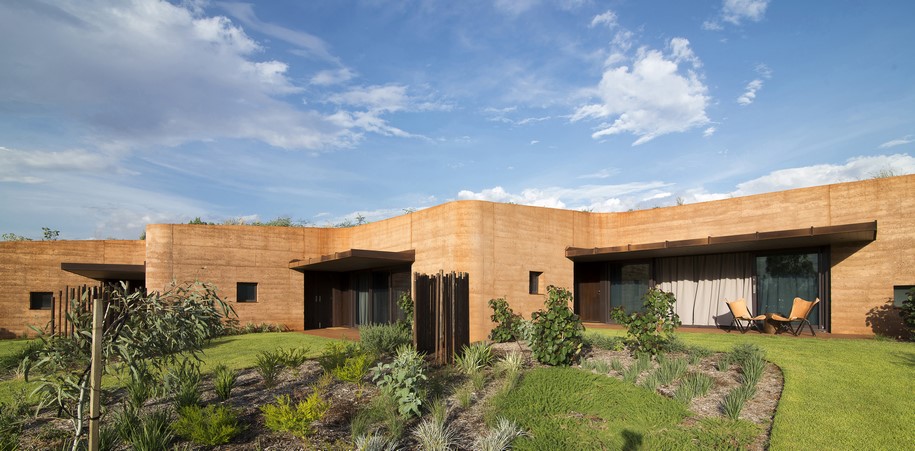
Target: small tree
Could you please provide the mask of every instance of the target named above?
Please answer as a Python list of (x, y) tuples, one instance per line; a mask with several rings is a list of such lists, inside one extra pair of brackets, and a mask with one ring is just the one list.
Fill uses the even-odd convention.
[(673, 336), (675, 330), (681, 323), (679, 317), (674, 309), (675, 297), (672, 293), (664, 292), (657, 288), (650, 288), (643, 298), (643, 308), (641, 312), (634, 312), (628, 315), (621, 307), (611, 310), (611, 318), (627, 327), (627, 343), (633, 350), (647, 352), (654, 355), (660, 352)]
[(60, 232), (58, 230), (54, 230), (47, 227), (42, 227), (43, 235), (42, 241), (56, 241), (59, 237)]
[(571, 292), (563, 288), (552, 286), (548, 286), (548, 296), (545, 302), (546, 309), (535, 312), (531, 315), (533, 326), (531, 349), (535, 358), (542, 363), (550, 365), (569, 365), (577, 358), (581, 351), (583, 340), (583, 327), (579, 317), (568, 307), (572, 300)]
[[(175, 362), (186, 353), (195, 358), (208, 340), (222, 333), (224, 319), (235, 314), (230, 306), (219, 298), (214, 287), (205, 283), (195, 282), (190, 284), (175, 287), (163, 294), (139, 292), (127, 293), (127, 286), (123, 282), (118, 289), (113, 289), (105, 309), (103, 338), (102, 367), (109, 373), (112, 369), (111, 363), (116, 363), (134, 378), (138, 378), (150, 368), (160, 369)], [(68, 335), (50, 335), (38, 329), (41, 347), (21, 363), (26, 381), (38, 383), (35, 391), (40, 401), (39, 407), (56, 406), (59, 415), (70, 419), (73, 424), (73, 449), (76, 450), (85, 430), (90, 382), (92, 327), (92, 313), (79, 307), (77, 300), (71, 300), (72, 306), (67, 316), (75, 331)]]
[(517, 338), (518, 334), (518, 329), (521, 316), (513, 312), (508, 303), (503, 297), (496, 299), (490, 299), (488, 303), (493, 312), (490, 319), (497, 324), (491, 331), (489, 337), (493, 342), (502, 343), (511, 341)]
[(403, 313), (404, 317), (402, 320), (398, 320), (398, 324), (406, 330), (412, 333), (413, 328), (414, 308), (414, 302), (409, 292), (403, 292), (397, 300), (398, 306)]

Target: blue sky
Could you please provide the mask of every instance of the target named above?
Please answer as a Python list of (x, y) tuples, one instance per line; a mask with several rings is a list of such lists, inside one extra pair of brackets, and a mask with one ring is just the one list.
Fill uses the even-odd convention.
[(591, 211), (627, 211), (867, 178), (881, 171), (915, 174), (915, 2), (719, 0), (687, 2), (630, 0), (354, 1), (189, 2), (12, 0), (0, 4), (0, 231), (40, 238), (42, 226), (60, 230), (62, 239), (137, 238), (147, 223), (184, 222), (197, 216), (216, 223), (230, 219), (265, 220), (284, 215), (322, 227), (361, 215), (372, 221), (454, 200), (479, 199)]

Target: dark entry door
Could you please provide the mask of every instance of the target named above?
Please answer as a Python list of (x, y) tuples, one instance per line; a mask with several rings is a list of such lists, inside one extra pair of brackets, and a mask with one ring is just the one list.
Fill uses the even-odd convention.
[(334, 288), (337, 284), (339, 280), (339, 275), (335, 273), (319, 272), (304, 272), (304, 291), (305, 295), (304, 300), (304, 329), (311, 329), (324, 328), (333, 326), (332, 322), (333, 316), (333, 296)]
[(609, 318), (609, 309), (606, 300), (607, 296), (602, 290), (606, 277), (605, 273), (607, 265), (603, 263), (584, 263), (575, 265), (575, 307), (582, 321), (595, 322), (607, 322)]

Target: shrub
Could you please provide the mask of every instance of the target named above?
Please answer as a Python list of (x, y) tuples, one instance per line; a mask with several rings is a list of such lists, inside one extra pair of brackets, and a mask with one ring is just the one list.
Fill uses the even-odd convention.
[(332, 372), (333, 376), (342, 381), (350, 382), (362, 387), (364, 379), (368, 372), (373, 360), (368, 353), (360, 353), (346, 359), (343, 365), (333, 369)]
[(533, 322), (526, 320), (520, 317), (516, 326), (517, 329), (518, 339), (527, 343), (530, 344), (532, 343), (534, 335), (533, 336), (534, 331)]
[(134, 450), (141, 451), (156, 451), (164, 449), (168, 449), (174, 437), (171, 428), (171, 414), (165, 409), (160, 409), (151, 412), (139, 418), (134, 427), (129, 429), (127, 433), (128, 435), (125, 441), (129, 443)]
[(641, 312), (635, 312), (628, 314), (620, 307), (611, 311), (611, 317), (619, 323), (627, 327), (627, 344), (636, 351), (648, 352), (654, 355), (662, 351), (672, 338), (675, 330), (681, 323), (679, 317), (674, 310), (675, 298), (673, 294), (662, 291), (656, 288), (650, 288), (643, 298), (643, 307)]
[(236, 371), (220, 363), (215, 369), (213, 375), (213, 380), (214, 390), (220, 400), (224, 401), (229, 398), (237, 380), (238, 376)]
[(230, 326), (232, 327), (227, 327), (224, 333), (226, 335), (236, 335), (258, 333), (283, 332), (288, 330), (285, 325), (269, 323), (250, 323), (250, 322), (241, 327), (236, 324)]
[(572, 300), (572, 294), (564, 288), (549, 286), (547, 299), (545, 303), (546, 310), (537, 311), (532, 314), (533, 329), (531, 346), (534, 357), (542, 363), (550, 365), (569, 365), (577, 359), (582, 349), (582, 342), (583, 328), (579, 316), (573, 313), (569, 306)]
[(261, 410), (264, 416), (265, 424), (271, 430), (291, 433), (297, 437), (304, 439), (311, 435), (313, 422), (322, 419), (329, 407), (329, 403), (323, 400), (321, 394), (318, 390), (314, 390), (310, 396), (293, 406), (288, 395), (277, 396), (275, 403), (262, 406)]
[(518, 338), (519, 321), (522, 319), (521, 315), (514, 313), (507, 302), (503, 297), (496, 299), (490, 299), (488, 303), (493, 312), (490, 318), (497, 325), (490, 331), (489, 339), (495, 342), (500, 343), (512, 341)]
[(423, 356), (410, 346), (401, 346), (398, 350), (395, 358), (390, 364), (380, 364), (373, 369), (373, 381), (377, 383), (382, 392), (392, 397), (397, 403), (400, 414), (404, 416), (420, 415), (420, 408), (422, 401), (420, 390), (423, 383), (427, 378), (425, 374)]
[(286, 349), (277, 349), (281, 365), (290, 368), (297, 368), (303, 364), (308, 359), (308, 355), (310, 352), (310, 348), (306, 346)]
[(485, 342), (477, 342), (472, 344), (463, 346), (462, 354), (455, 359), (455, 365), (464, 373), (468, 375), (473, 375), (477, 373), (483, 368), (492, 364), (493, 360), (492, 348)]
[(274, 387), (284, 366), (284, 357), (281, 350), (274, 350), (272, 351), (264, 351), (257, 353), (255, 361), (255, 369), (261, 377), (266, 387)]
[(359, 343), (347, 342), (333, 342), (325, 347), (318, 359), (319, 364), (321, 365), (325, 372), (332, 373), (334, 369), (344, 365), (347, 359), (361, 352), (362, 348)]
[(177, 409), (187, 406), (196, 405), (200, 404), (200, 390), (201, 376), (198, 362), (185, 358), (177, 365), (169, 369), (165, 378), (165, 386), (169, 393), (173, 396), (175, 405)]
[(180, 409), (178, 420), (174, 423), (173, 428), (177, 434), (198, 444), (211, 446), (225, 444), (232, 440), (241, 430), (238, 423), (237, 414), (230, 408), (226, 406), (211, 406), (204, 408), (197, 406), (187, 406)]
[(496, 364), (496, 367), (498, 371), (509, 374), (515, 373), (519, 373), (523, 367), (524, 363), (524, 358), (520, 351), (511, 351), (503, 356)]
[(906, 298), (902, 302), (900, 312), (905, 325), (909, 332), (911, 340), (915, 341), (915, 288), (911, 288), (906, 294)]
[(446, 424), (447, 418), (436, 418), (434, 414), (432, 417), (424, 419), (416, 426), (412, 432), (413, 437), (420, 449), (431, 451), (441, 451), (455, 449), (458, 444), (458, 435), (457, 430)]
[(614, 337), (595, 332), (586, 332), (583, 336), (583, 342), (589, 347), (603, 349), (611, 351), (621, 351), (625, 349), (625, 340), (620, 337)]
[(399, 320), (397, 324), (405, 331), (409, 333), (412, 342), (412, 329), (414, 313), (414, 302), (409, 292), (405, 292), (400, 295), (397, 301), (398, 306), (403, 314), (403, 319)]
[(406, 329), (404, 326), (395, 324), (379, 324), (377, 325), (365, 325), (359, 326), (360, 340), (365, 350), (378, 355), (393, 355), (399, 346), (412, 344), (412, 329)]
[(479, 437), (474, 443), (473, 449), (479, 451), (501, 451), (511, 449), (512, 442), (517, 438), (528, 435), (522, 428), (512, 421), (505, 418), (499, 418), (496, 425)]

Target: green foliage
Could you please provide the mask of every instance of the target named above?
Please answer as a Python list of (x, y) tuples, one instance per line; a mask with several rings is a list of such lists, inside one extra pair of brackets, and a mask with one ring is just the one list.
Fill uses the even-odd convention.
[(642, 381), (640, 385), (648, 390), (653, 392), (656, 391), (659, 386), (663, 385), (659, 371), (655, 371), (647, 375)]
[(308, 355), (310, 352), (310, 348), (306, 346), (291, 348), (279, 348), (275, 351), (279, 354), (281, 364), (285, 367), (292, 368), (298, 368), (308, 359)]
[(363, 352), (350, 357), (346, 358), (343, 365), (337, 367), (332, 370), (333, 376), (342, 381), (353, 383), (361, 387), (366, 376), (374, 360), (370, 354)]
[(900, 309), (900, 312), (905, 325), (909, 332), (911, 340), (915, 341), (915, 288), (911, 288), (906, 294), (906, 298), (902, 302)]
[(426, 378), (423, 357), (416, 350), (409, 346), (403, 346), (398, 349), (396, 357), (390, 364), (380, 364), (373, 369), (373, 380), (383, 392), (392, 397), (397, 403), (400, 414), (404, 416), (420, 415), (420, 407), (422, 403), (422, 395), (420, 391)]
[(521, 352), (515, 350), (507, 353), (497, 362), (495, 366), (498, 371), (506, 374), (519, 373), (523, 369), (524, 361), (524, 357)]
[(643, 298), (643, 308), (641, 312), (635, 312), (628, 314), (620, 307), (611, 311), (611, 317), (619, 323), (627, 327), (627, 342), (633, 350), (657, 354), (663, 350), (673, 336), (675, 330), (681, 323), (679, 317), (676, 313), (674, 307), (676, 300), (673, 294), (662, 291), (656, 288), (650, 288)]
[(693, 398), (705, 396), (711, 388), (713, 384), (713, 380), (709, 377), (701, 373), (689, 373), (682, 378), (673, 398), (688, 404)]
[(177, 434), (197, 444), (211, 446), (225, 444), (231, 441), (241, 430), (236, 413), (230, 408), (226, 406), (216, 406), (212, 405), (205, 408), (197, 406), (187, 406), (180, 409), (178, 420), (174, 423), (173, 428)]
[(225, 401), (230, 397), (232, 390), (237, 382), (238, 374), (236, 370), (228, 368), (225, 364), (220, 364), (215, 369), (213, 373), (213, 380), (214, 390), (220, 400)]
[(755, 387), (749, 387), (746, 385), (741, 385), (731, 390), (722, 401), (722, 411), (727, 417), (733, 420), (737, 420), (746, 402), (755, 395)]
[[(165, 366), (176, 363), (181, 355), (196, 356), (209, 340), (220, 335), (224, 329), (223, 320), (235, 312), (220, 298), (213, 286), (205, 283), (196, 282), (171, 288), (163, 294), (138, 292), (128, 293), (126, 283), (112, 290), (105, 313), (105, 330), (103, 334), (102, 353), (103, 368), (110, 372), (113, 366), (107, 362), (118, 361), (115, 370), (124, 370), (134, 377), (146, 370), (162, 370)], [(76, 332), (72, 335), (49, 335), (38, 329), (41, 348), (22, 362), (25, 380), (36, 383), (40, 407), (53, 406), (73, 423), (73, 441), (77, 441), (84, 433), (89, 390), (92, 318), (90, 312), (78, 307), (78, 301), (74, 299), (67, 315)]]
[(497, 325), (490, 331), (489, 339), (496, 343), (500, 343), (512, 341), (518, 338), (519, 334), (518, 328), (519, 322), (522, 318), (521, 315), (514, 313), (507, 302), (503, 297), (496, 299), (490, 299), (488, 303), (493, 312), (490, 318)]
[(289, 396), (285, 395), (278, 396), (275, 403), (262, 406), (261, 410), (264, 416), (265, 424), (270, 430), (290, 432), (297, 437), (304, 439), (313, 433), (312, 423), (321, 419), (329, 408), (330, 404), (322, 399), (322, 394), (316, 389), (307, 398), (298, 402), (294, 407)]
[(491, 365), (494, 359), (491, 346), (484, 342), (477, 342), (469, 345), (465, 345), (462, 349), (462, 354), (455, 358), (455, 366), (461, 370), (465, 375), (473, 375), (477, 373), (485, 367)]
[(344, 365), (347, 359), (363, 351), (361, 344), (350, 342), (333, 342), (325, 347), (318, 359), (319, 363), (325, 372), (332, 373), (334, 369)]
[(590, 371), (594, 371), (600, 374), (604, 374), (609, 373), (610, 367), (606, 361), (597, 359), (589, 359), (582, 361), (581, 368)]
[(144, 365), (139, 365), (136, 372), (130, 374), (128, 382), (124, 385), (127, 396), (127, 404), (135, 410), (139, 410), (149, 398), (155, 395), (157, 384), (156, 378), (148, 368)]
[(51, 229), (47, 227), (42, 227), (43, 236), (42, 239), (44, 241), (56, 241), (59, 237), (60, 231)]
[(755, 344), (747, 343), (742, 343), (735, 346), (730, 353), (732, 360), (743, 366), (747, 361), (754, 360), (761, 360), (765, 358), (765, 351)]
[(430, 417), (423, 419), (414, 429), (411, 434), (420, 449), (431, 451), (442, 451), (456, 449), (458, 442), (459, 435), (456, 429), (447, 424), (447, 411), (442, 415), (430, 415)]
[(194, 406), (200, 404), (200, 384), (202, 379), (199, 362), (193, 361), (189, 359), (184, 359), (178, 364), (169, 369), (166, 373), (165, 378), (165, 385), (167, 392), (173, 396), (175, 405), (178, 410), (187, 406)]
[(582, 349), (582, 342), (583, 328), (579, 316), (573, 313), (569, 306), (572, 301), (572, 293), (563, 288), (548, 286), (548, 296), (545, 302), (545, 310), (537, 311), (532, 314), (533, 331), (531, 347), (534, 357), (542, 363), (550, 365), (569, 365), (577, 359)]
[(519, 437), (523, 437), (528, 435), (521, 427), (512, 421), (501, 417), (497, 419), (496, 425), (477, 438), (474, 443), (473, 449), (479, 451), (502, 451), (511, 449), (512, 442)]
[(397, 321), (399, 326), (409, 333), (410, 339), (412, 342), (413, 321), (415, 308), (415, 304), (409, 292), (402, 292), (397, 301), (397, 303), (399, 308), (403, 314), (403, 319)]
[(27, 341), (23, 341), (24, 345), (16, 347), (14, 351), (9, 353), (4, 353), (0, 358), (0, 375), (5, 372), (9, 372), (16, 371), (21, 365), (24, 360), (28, 358), (33, 361), (38, 353), (43, 347), (43, 343), (39, 340), (31, 340)]
[(661, 429), (652, 431), (645, 436), (641, 449), (683, 450), (688, 451), (703, 451), (707, 450), (724, 451), (752, 449), (752, 445), (760, 431), (758, 426), (751, 422), (742, 420), (736, 421), (724, 418), (704, 418), (690, 426), (681, 425), (671, 428)]
[(637, 358), (623, 373), (623, 380), (630, 383), (635, 383), (641, 373), (645, 371), (651, 367), (651, 359), (649, 354), (640, 353)]
[(742, 382), (744, 385), (756, 387), (763, 374), (765, 367), (765, 362), (759, 354), (756, 357), (745, 360), (741, 365)]
[(257, 333), (285, 332), (287, 330), (285, 326), (280, 324), (266, 323), (255, 323), (249, 322), (242, 326), (235, 325), (234, 327), (227, 327), (223, 335), (237, 335)]
[(131, 449), (138, 451), (156, 451), (168, 449), (174, 437), (171, 427), (172, 418), (168, 410), (164, 409), (160, 409), (148, 413), (138, 418), (138, 422), (133, 425), (133, 427), (127, 429), (127, 436), (125, 441), (131, 445)]
[(464, 385), (456, 390), (455, 395), (461, 408), (467, 409), (472, 404), (473, 398), (473, 388), (469, 385)]
[(583, 341), (586, 346), (613, 351), (621, 351), (625, 349), (625, 340), (620, 337), (615, 337), (595, 332), (586, 332), (583, 336)]
[(18, 449), (19, 436), (22, 428), (22, 412), (18, 412), (15, 407), (0, 403), (0, 451), (14, 450)]
[(357, 412), (350, 424), (351, 428), (351, 435), (355, 440), (359, 437), (368, 435), (371, 431), (383, 425), (386, 430), (391, 443), (395, 443), (402, 436), (405, 423), (399, 412), (397, 402), (391, 397), (383, 393), (373, 398), (365, 408)]
[(728, 371), (733, 362), (733, 356), (729, 352), (724, 354), (720, 355), (715, 364), (717, 370), (723, 372)]
[(413, 344), (412, 329), (396, 324), (380, 324), (376, 325), (359, 325), (360, 341), (365, 349), (370, 352), (377, 355), (393, 355), (400, 346)]
[(262, 379), (265, 386), (271, 387), (275, 386), (278, 378), (284, 367), (284, 360), (283, 351), (277, 350), (262, 351), (257, 354), (255, 361), (255, 369)]
[(660, 385), (669, 385), (685, 373), (688, 365), (687, 360), (680, 358), (674, 359), (666, 358), (661, 361), (656, 373), (659, 378)]
[(624, 370), (624, 366), (620, 359), (615, 357), (610, 360), (610, 368), (618, 373), (622, 373)]
[(32, 239), (30, 238), (13, 233), (5, 233), (3, 234), (2, 235), (2, 241), (32, 241)]
[(397, 440), (388, 438), (383, 435), (376, 432), (374, 432), (370, 434), (359, 435), (354, 439), (354, 443), (356, 451), (393, 451), (399, 449)]

